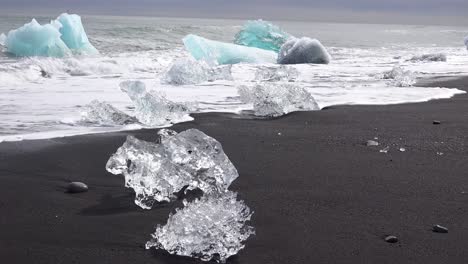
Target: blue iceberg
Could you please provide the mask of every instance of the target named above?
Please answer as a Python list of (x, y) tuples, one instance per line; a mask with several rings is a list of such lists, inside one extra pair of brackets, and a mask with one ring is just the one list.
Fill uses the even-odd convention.
[(82, 24), (81, 17), (75, 14), (67, 14), (65, 13), (61, 15), (54, 21), (52, 23), (58, 26), (61, 34), (61, 38), (68, 47), (71, 50), (75, 53), (83, 54), (92, 55), (98, 54), (98, 50), (89, 42), (87, 35)]
[(89, 42), (81, 22), (81, 18), (77, 15), (62, 14), (57, 19), (48, 24), (40, 25), (35, 19), (21, 27), (15, 30), (11, 30), (5, 37), (4, 33), (0, 36), (0, 40), (6, 48), (7, 52), (19, 57), (30, 56), (62, 57), (74, 54), (82, 54), (93, 55), (99, 53)]
[(277, 55), (275, 52), (253, 47), (248, 47), (234, 44), (215, 41), (194, 35), (191, 34), (184, 37), (183, 41), (186, 48), (196, 60), (204, 60), (210, 63), (224, 64), (249, 63), (276, 63)]
[(38, 56), (61, 57), (71, 54), (70, 50), (60, 37), (61, 35), (57, 28), (51, 24), (41, 25), (34, 19), (31, 22), (18, 29), (10, 31), (6, 36), (4, 42), (8, 52), (20, 57), (25, 56)]
[(254, 21), (247, 21), (241, 30), (236, 34), (234, 42), (239, 45), (261, 48), (261, 49), (270, 50), (277, 52), (281, 49), (281, 46), (292, 36), (282, 30), (277, 26), (265, 21), (261, 20), (256, 20)]
[(303, 64), (307, 63), (320, 64), (327, 64), (331, 61), (331, 57), (328, 52), (322, 44), (317, 39), (313, 39), (306, 37), (304, 37), (299, 39), (295, 38), (288, 40), (281, 48), (278, 57), (278, 64)]

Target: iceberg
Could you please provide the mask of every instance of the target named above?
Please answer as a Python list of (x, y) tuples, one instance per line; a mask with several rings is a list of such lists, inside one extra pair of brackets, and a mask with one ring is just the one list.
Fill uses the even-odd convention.
[(320, 108), (311, 94), (303, 88), (295, 85), (287, 84), (276, 84), (270, 83), (265, 85), (259, 84), (253, 87), (241, 86), (238, 88), (238, 92), (243, 103), (252, 103), (255, 116), (272, 117), (276, 117), (295, 111), (300, 111), (319, 110)]
[(395, 66), (392, 70), (384, 73), (383, 75), (383, 79), (387, 79), (392, 81), (389, 82), (390, 85), (398, 87), (409, 87), (413, 85), (416, 81), (416, 79), (411, 71), (407, 71), (403, 69), (403, 68), (399, 66)]
[(266, 66), (258, 68), (255, 74), (255, 80), (264, 81), (286, 81), (291, 82), (295, 81), (298, 77), (299, 76), (299, 72), (296, 68), (289, 66), (282, 65), (278, 67), (270, 67)]
[(87, 35), (82, 24), (81, 17), (75, 14), (70, 14), (64, 13), (59, 16), (56, 20), (50, 23), (56, 26), (61, 34), (61, 38), (71, 51), (79, 54), (94, 55), (99, 53), (97, 49), (89, 42)]
[(71, 54), (70, 50), (62, 40), (61, 35), (57, 28), (51, 24), (41, 25), (34, 19), (31, 22), (18, 29), (10, 31), (7, 35), (4, 42), (8, 52), (18, 57), (29, 56), (63, 57)]
[(162, 83), (174, 85), (181, 85), (196, 84), (209, 81), (224, 80), (232, 80), (231, 65), (226, 65), (211, 67), (204, 61), (196, 61), (192, 59), (182, 59), (176, 61), (171, 67), (162, 79)]
[(183, 41), (186, 48), (196, 60), (204, 60), (210, 63), (225, 64), (248, 63), (275, 63), (278, 55), (274, 52), (253, 47), (248, 47), (234, 44), (215, 41), (194, 35), (191, 34), (184, 37)]
[(94, 99), (91, 103), (85, 106), (85, 110), (82, 114), (82, 121), (89, 123), (93, 123), (101, 125), (125, 125), (138, 123), (138, 120), (134, 117), (130, 116), (123, 112), (117, 109), (113, 106), (105, 102), (102, 102)]
[[(7, 52), (19, 57), (33, 56), (60, 57), (68, 56), (74, 53), (79, 54), (93, 55), (99, 53), (90, 43), (82, 25), (80, 16), (76, 15), (62, 14), (55, 20), (48, 24), (40, 25), (35, 19), (16, 30), (12, 30), (5, 36), (0, 37), (0, 42), (3, 42), (7, 49)], [(2, 37), (5, 40), (1, 41)]]
[(126, 141), (108, 161), (106, 165), (106, 170), (113, 174), (123, 174), (125, 178), (125, 186), (134, 190), (136, 194), (135, 203), (142, 208), (150, 209), (156, 201), (170, 201), (174, 199), (174, 194), (182, 190), (187, 186), (186, 190), (201, 189), (205, 194), (216, 192), (225, 192), (232, 182), (239, 176), (236, 169), (224, 152), (220, 143), (213, 138), (196, 129), (189, 129), (178, 134), (173, 130), (163, 129), (158, 133), (160, 137), (159, 142), (147, 142), (128, 135)]
[(445, 54), (441, 53), (436, 53), (432, 54), (425, 54), (413, 56), (409, 61), (414, 62), (443, 62), (447, 61), (447, 57)]
[(313, 39), (306, 37), (304, 37), (299, 39), (295, 38), (288, 40), (281, 48), (279, 53), (277, 62), (280, 64), (302, 64), (306, 63), (323, 64), (327, 64), (331, 61), (331, 57), (325, 47), (317, 39)]
[(162, 93), (158, 93), (155, 91), (147, 91), (144, 83), (140, 81), (125, 81), (120, 84), (121, 90), (126, 93), (135, 105), (135, 116), (141, 123), (150, 126), (162, 126), (184, 120), (191, 120), (188, 114), (191, 110), (190, 104), (176, 103), (169, 100)]
[(206, 194), (199, 199), (192, 202), (184, 201), (184, 208), (180, 209), (176, 209), (175, 213), (170, 215), (166, 225), (158, 225), (155, 232), (152, 235), (152, 239), (146, 243), (146, 249), (152, 248), (161, 249), (173, 254), (198, 258), (204, 261), (208, 261), (213, 260), (218, 262), (225, 263), (228, 258), (236, 254), (245, 247), (244, 243), (250, 236), (255, 234), (254, 228), (246, 223), (251, 220), (252, 213), (246, 204), (242, 201), (237, 200), (237, 196), (234, 192), (228, 191), (220, 194)]
[(277, 26), (265, 21), (261, 20), (256, 20), (254, 21), (247, 21), (244, 25), (242, 29), (236, 34), (234, 42), (239, 45), (247, 46), (252, 47), (256, 47), (261, 49), (270, 50), (277, 52), (279, 51), (281, 47), (291, 36), (287, 33), (282, 30)]

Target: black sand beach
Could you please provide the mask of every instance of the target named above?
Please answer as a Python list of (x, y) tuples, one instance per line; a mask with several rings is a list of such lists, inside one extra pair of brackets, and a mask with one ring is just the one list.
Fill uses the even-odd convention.
[[(468, 263), (468, 251), (468, 95), (464, 94), (450, 99), (423, 103), (386, 106), (338, 106), (315, 112), (298, 112), (273, 120), (244, 119), (228, 114), (196, 114), (195, 121), (173, 126), (178, 131), (196, 127), (221, 142), (226, 153), (240, 172), (240, 176), (231, 187), (255, 212), (252, 224), (256, 229), (257, 235), (249, 239), (246, 248), (227, 262), (242, 264), (369, 263)], [(0, 143), (0, 263), (114, 263), (200, 263), (195, 260), (169, 255), (163, 252), (143, 249), (156, 224), (164, 224), (169, 214), (179, 203), (162, 204), (147, 212), (134, 205), (132, 191), (123, 188), (123, 178), (107, 173), (104, 168), (107, 159), (124, 141), (128, 133), (143, 139), (156, 139), (155, 130), (138, 131), (45, 140)], [(429, 86), (457, 87), (468, 91), (468, 78), (454, 80), (437, 79)], [(65, 193), (65, 187), (69, 181), (83, 181), (90, 186), (89, 192), (80, 194)], [(450, 228), (448, 234), (432, 233), (431, 228), (436, 223)], [(400, 241), (394, 244), (387, 243), (382, 239), (387, 234), (397, 235)], [(365, 142), (375, 138), (381, 145), (377, 147), (366, 147)], [(385, 146), (390, 146), (388, 153), (379, 153)], [(432, 120), (441, 120), (441, 125), (434, 125)]]

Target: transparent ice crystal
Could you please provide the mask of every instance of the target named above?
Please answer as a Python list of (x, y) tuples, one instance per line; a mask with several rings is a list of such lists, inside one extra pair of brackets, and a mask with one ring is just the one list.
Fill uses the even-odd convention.
[(258, 84), (252, 87), (244, 86), (240, 86), (238, 89), (241, 101), (245, 103), (252, 103), (254, 112), (256, 116), (275, 117), (280, 116), (295, 111), (319, 110), (320, 108), (311, 94), (303, 88), (292, 84), (279, 84), (270, 83), (266, 84)]
[(162, 83), (170, 84), (175, 85), (179, 85), (196, 84), (209, 81), (224, 80), (232, 80), (231, 69), (231, 65), (217, 66), (211, 67), (204, 61), (197, 61), (193, 59), (182, 59), (176, 61), (171, 67), (162, 79)]
[(416, 81), (416, 79), (414, 75), (415, 74), (410, 71), (404, 70), (403, 68), (399, 66), (395, 66), (392, 70), (384, 73), (383, 75), (383, 79), (387, 79), (391, 81), (389, 81), (389, 85), (395, 86), (398, 87), (409, 87), (413, 85)]
[(231, 256), (236, 254), (245, 247), (244, 243), (251, 235), (255, 234), (254, 228), (245, 223), (251, 220), (252, 213), (247, 205), (242, 201), (237, 200), (236, 193), (228, 191), (220, 193), (206, 194), (199, 199), (192, 202), (184, 202), (185, 207), (181, 209), (177, 209), (175, 213), (170, 215), (166, 225), (162, 226), (158, 225), (154, 234), (152, 234), (152, 239), (145, 244), (147, 249), (154, 247), (157, 249), (163, 249), (173, 254), (198, 258), (204, 261), (213, 260), (224, 263)]
[(413, 56), (409, 61), (414, 62), (443, 62), (447, 61), (447, 57), (445, 54), (441, 53), (436, 53), (432, 54), (425, 54)]
[(150, 209), (155, 201), (169, 201), (174, 198), (174, 194), (180, 191), (187, 186), (187, 190), (200, 189), (205, 193), (224, 192), (238, 176), (238, 172), (224, 152), (220, 143), (213, 138), (196, 129), (189, 129), (178, 134), (171, 130), (164, 129), (159, 132), (160, 138), (159, 142), (147, 142), (128, 135), (126, 141), (107, 162), (106, 169), (113, 174), (122, 174), (125, 178), (125, 186), (134, 189), (136, 194), (135, 203), (145, 209)]
[(282, 30), (277, 26), (270, 23), (266, 21), (260, 20), (256, 20), (252, 21), (247, 21), (244, 25), (242, 29), (236, 34), (234, 42), (235, 44), (259, 48), (273, 51), (278, 52), (283, 44), (291, 37), (288, 33)]
[(167, 99), (164, 94), (153, 91), (147, 91), (144, 83), (140, 81), (125, 81), (120, 84), (121, 90), (127, 94), (133, 102), (135, 106), (135, 117), (142, 123), (149, 126), (160, 126), (184, 120), (190, 119), (188, 115), (191, 110), (196, 106), (193, 105), (173, 102)]
[(291, 82), (296, 80), (299, 75), (299, 71), (293, 67), (289, 66), (282, 65), (278, 67), (273, 67), (265, 66), (258, 68), (255, 74), (255, 80), (260, 81), (289, 81)]
[(82, 113), (82, 120), (85, 122), (94, 123), (102, 125), (124, 125), (138, 123), (137, 119), (119, 110), (113, 106), (108, 103), (99, 101), (94, 99), (91, 103), (85, 106), (85, 110)]

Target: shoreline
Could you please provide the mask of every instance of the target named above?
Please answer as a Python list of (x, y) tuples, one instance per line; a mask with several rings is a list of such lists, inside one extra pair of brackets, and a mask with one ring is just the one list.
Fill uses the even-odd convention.
[[(468, 179), (465, 174), (468, 169), (468, 121), (468, 93), (449, 98), (420, 103), (370, 106), (358, 105), (329, 107), (321, 111), (297, 112), (269, 120), (246, 118), (224, 113), (194, 114), (194, 121), (177, 124), (169, 128), (179, 131), (194, 127), (218, 140), (241, 175), (231, 186), (254, 212), (251, 224), (256, 228), (256, 234), (247, 241), (246, 247), (226, 263), (465, 263), (468, 258), (468, 227), (465, 223), (468, 216)], [(158, 205), (148, 212), (133, 205), (134, 193), (123, 186), (123, 178), (105, 172), (105, 164), (110, 155), (121, 145), (129, 134), (145, 140), (156, 140), (155, 129), (138, 130), (76, 136), (43, 140), (32, 140), (0, 143), (0, 197), (0, 259), (8, 263), (130, 263), (201, 263), (197, 260), (169, 255), (163, 252), (143, 248), (157, 224), (165, 224), (168, 215), (182, 202)], [(447, 80), (440, 77), (419, 84), (429, 87), (446, 86), (468, 91), (468, 76)], [(89, 185), (89, 192), (80, 194), (64, 194), (64, 188), (69, 181), (82, 181)], [(431, 229), (436, 223), (450, 228), (448, 234), (433, 233)], [(385, 235), (396, 235), (400, 241), (392, 245), (382, 240)], [(366, 147), (366, 140), (376, 140), (381, 144), (376, 147)], [(387, 154), (379, 152), (388, 145), (390, 149)], [(441, 125), (433, 125), (433, 120), (441, 120)]]

